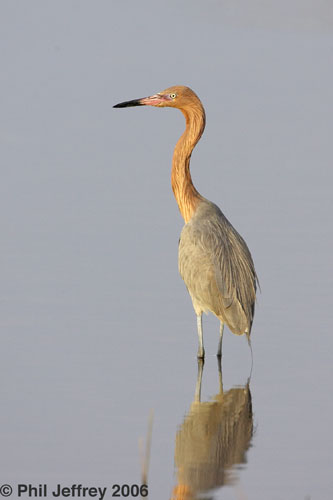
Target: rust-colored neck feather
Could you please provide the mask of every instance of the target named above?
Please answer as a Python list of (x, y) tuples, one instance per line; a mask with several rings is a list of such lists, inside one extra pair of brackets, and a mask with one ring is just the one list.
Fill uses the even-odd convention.
[(192, 105), (180, 109), (186, 118), (186, 127), (185, 131), (178, 141), (175, 148), (173, 156), (171, 180), (172, 187), (179, 209), (185, 221), (188, 222), (193, 215), (199, 203), (203, 198), (195, 188), (192, 182), (190, 171), (190, 158), (193, 150), (200, 138), (205, 128), (205, 112), (199, 98)]

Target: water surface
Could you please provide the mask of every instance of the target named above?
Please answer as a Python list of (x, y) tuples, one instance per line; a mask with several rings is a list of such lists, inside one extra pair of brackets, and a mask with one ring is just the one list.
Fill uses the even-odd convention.
[[(110, 499), (113, 484), (141, 484), (139, 441), (147, 437), (150, 411), (154, 411), (148, 480), (151, 499), (171, 498), (176, 486), (184, 486), (178, 493), (215, 499), (331, 499), (332, 403), (330, 384), (332, 377), (332, 222), (332, 11), (326, 2), (254, 2), (250, 11), (242, 1), (232, 3), (209, 2), (203, 11), (201, 2), (141, 3), (42, 2), (37, 0), (19, 8), (11, 2), (3, 2), (1, 20), (3, 38), (1, 148), (1, 234), (2, 278), (0, 310), (2, 355), (1, 362), (1, 483), (17, 483), (107, 486)], [(218, 204), (247, 242), (253, 255), (261, 285), (253, 331), (254, 364), (250, 381), (251, 359), (246, 340), (225, 332), (221, 379), (217, 366), (218, 321), (211, 316), (204, 318), (206, 356), (199, 404), (197, 396), (196, 321), (189, 296), (177, 272), (177, 245), (182, 222), (170, 188), (171, 151), (184, 126), (182, 114), (174, 110), (142, 109), (112, 110), (113, 103), (154, 93), (172, 84), (189, 84), (200, 96), (207, 110), (207, 130), (192, 156), (193, 181), (201, 193)]]

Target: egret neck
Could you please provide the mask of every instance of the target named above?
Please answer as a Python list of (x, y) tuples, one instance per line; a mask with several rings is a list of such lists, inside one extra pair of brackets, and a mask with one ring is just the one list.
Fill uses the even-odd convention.
[(193, 149), (199, 140), (205, 128), (205, 111), (198, 97), (192, 105), (180, 109), (184, 115), (186, 120), (186, 127), (184, 132), (176, 144), (173, 156), (172, 165), (171, 181), (172, 187), (180, 212), (186, 223), (191, 219), (199, 203), (203, 198), (196, 189), (193, 184), (190, 172), (190, 160)]

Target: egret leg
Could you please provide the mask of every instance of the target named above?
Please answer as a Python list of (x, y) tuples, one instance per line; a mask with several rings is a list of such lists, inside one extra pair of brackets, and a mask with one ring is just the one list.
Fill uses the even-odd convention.
[(205, 356), (205, 352), (203, 343), (203, 339), (202, 320), (202, 314), (198, 315), (197, 316), (197, 325), (199, 341), (199, 345), (197, 357), (200, 358), (204, 358)]
[(223, 336), (224, 324), (221, 320), (220, 325), (220, 334), (218, 346), (217, 356), (220, 357), (222, 356), (222, 344)]
[(222, 367), (221, 358), (219, 355), (217, 358), (218, 363), (219, 381), (219, 395), (223, 395), (223, 388), (222, 371)]
[(203, 358), (199, 358), (198, 361), (198, 369), (196, 385), (195, 394), (195, 402), (200, 402), (201, 398), (201, 393), (202, 377), (204, 364), (204, 360)]

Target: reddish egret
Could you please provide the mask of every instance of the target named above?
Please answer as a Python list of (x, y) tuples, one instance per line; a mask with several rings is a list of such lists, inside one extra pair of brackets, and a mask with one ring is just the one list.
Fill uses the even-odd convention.
[(217, 356), (221, 356), (224, 323), (234, 334), (241, 335), (246, 334), (249, 344), (255, 304), (257, 277), (250, 252), (245, 242), (216, 205), (204, 198), (193, 185), (189, 168), (191, 155), (204, 130), (205, 124), (205, 111), (199, 98), (190, 88), (182, 86), (173, 86), (157, 94), (144, 98), (124, 102), (113, 106), (117, 108), (146, 105), (178, 108), (186, 118), (186, 129), (178, 141), (173, 154), (171, 179), (172, 187), (179, 209), (185, 221), (185, 225), (182, 230), (179, 243), (179, 271), (188, 289), (196, 315), (199, 340), (198, 358), (204, 358), (203, 332), (202, 327), (202, 313), (210, 311), (220, 319), (220, 333)]

